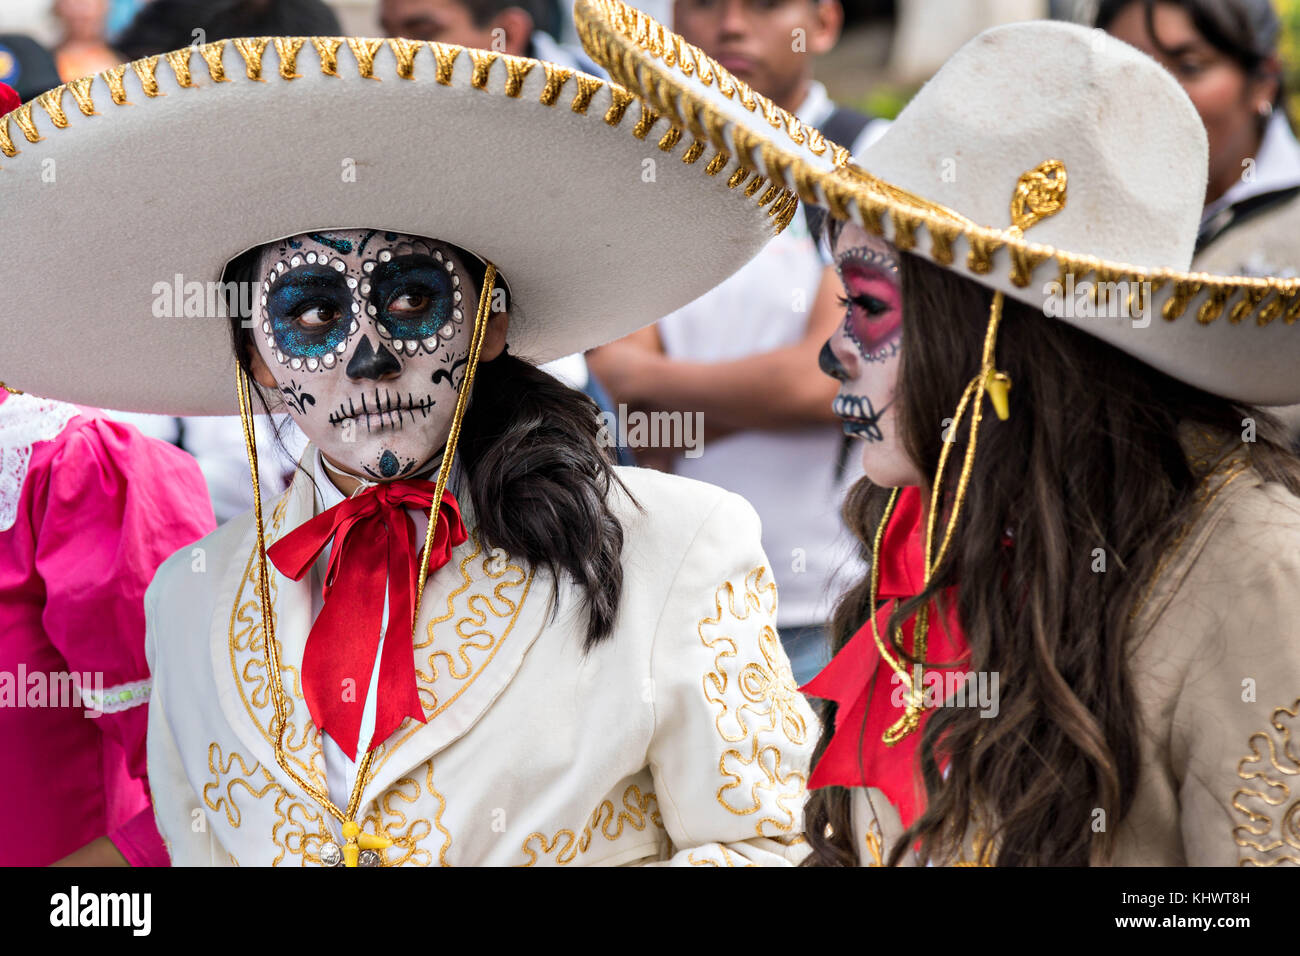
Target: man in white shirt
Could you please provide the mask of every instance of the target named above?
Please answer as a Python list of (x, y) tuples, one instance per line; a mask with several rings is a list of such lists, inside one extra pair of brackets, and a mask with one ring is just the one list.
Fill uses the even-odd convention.
[[(778, 626), (799, 683), (807, 682), (830, 658), (825, 626), (838, 595), (865, 572), (857, 548), (838, 516), (846, 490), (862, 474), (856, 455), (845, 455), (845, 439), (831, 408), (837, 385), (818, 370), (817, 354), (843, 318), (841, 282), (819, 253), (805, 214), (800, 214), (761, 254), (730, 279), (658, 324), (589, 354), (589, 363), (616, 402), (635, 407), (703, 414), (705, 426), (704, 448), (641, 461), (726, 488), (748, 499), (762, 519), (764, 548), (771, 558), (779, 590)], [(838, 39), (843, 17), (839, 0), (676, 0), (674, 28), (746, 83), (807, 123), (826, 129), (836, 108), (813, 74), (814, 56), (829, 51)], [(883, 123), (866, 123), (864, 118), (844, 144), (856, 153), (883, 130)]]

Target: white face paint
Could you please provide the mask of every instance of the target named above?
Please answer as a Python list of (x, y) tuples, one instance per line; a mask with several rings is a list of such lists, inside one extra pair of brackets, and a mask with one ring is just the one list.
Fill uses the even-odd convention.
[(876, 484), (887, 487), (923, 484), (923, 478), (902, 447), (897, 430), (895, 397), (902, 344), (902, 305), (896, 249), (887, 242), (852, 223), (844, 224), (834, 244), (835, 265), (846, 290), (844, 320), (823, 351), (822, 368), (842, 383), (832, 408), (843, 420), (845, 433), (864, 440), (862, 458), (865, 474)]
[(413, 476), (441, 452), (448, 435), (471, 344), (478, 291), (457, 249), (439, 241), (372, 230), (346, 230), (302, 235), (267, 246), (261, 254), (255, 304), (257, 347), (296, 423), (330, 461), (357, 476), (376, 481)]

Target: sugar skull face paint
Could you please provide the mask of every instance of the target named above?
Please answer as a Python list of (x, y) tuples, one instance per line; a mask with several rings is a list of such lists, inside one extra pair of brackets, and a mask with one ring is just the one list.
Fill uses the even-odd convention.
[(874, 483), (891, 487), (920, 483), (920, 477), (901, 446), (895, 425), (895, 398), (902, 341), (902, 306), (897, 255), (891, 244), (851, 223), (843, 225), (834, 244), (836, 267), (845, 289), (843, 322), (821, 351), (821, 369), (842, 383), (833, 405), (847, 435), (864, 439), (863, 462), (865, 472)]
[(478, 291), (458, 249), (436, 240), (371, 230), (348, 230), (300, 235), (262, 249), (259, 266), (259, 295), (254, 338), (260, 355), (295, 421), (331, 462), (354, 474), (378, 481), (413, 476), (439, 454), (446, 440), (470, 349)]

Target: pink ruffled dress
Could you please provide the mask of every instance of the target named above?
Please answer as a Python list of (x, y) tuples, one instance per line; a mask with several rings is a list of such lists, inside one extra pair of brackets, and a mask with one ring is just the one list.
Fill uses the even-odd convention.
[(190, 455), (88, 409), (0, 390), (0, 769), (0, 865), (46, 865), (107, 834), (132, 866), (167, 865), (168, 859), (154, 822), (146, 777), (147, 704), (150, 686), (144, 651), (143, 595), (161, 561), (210, 532), (216, 525), (201, 471)]

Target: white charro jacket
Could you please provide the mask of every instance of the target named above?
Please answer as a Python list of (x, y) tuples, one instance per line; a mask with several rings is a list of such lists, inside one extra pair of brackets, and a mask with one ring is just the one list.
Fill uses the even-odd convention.
[[(612, 637), (584, 655), (585, 612), (572, 582), (483, 548), (468, 499), (460, 501), (471, 536), (427, 582), (415, 642), (416, 679), (428, 722), (405, 721), (377, 752), (357, 817), (363, 832), (386, 835), (394, 844), (382, 853), (384, 865), (606, 865), (654, 862), (688, 865), (788, 864), (802, 857), (801, 817), (807, 768), (817, 733), (815, 717), (796, 689), (775, 629), (776, 591), (760, 543), (758, 518), (743, 499), (704, 484), (638, 469), (618, 469), (643, 512), (616, 490), (610, 500), (625, 529), (623, 598)], [(277, 765), (273, 740), (274, 710), (263, 646), (252, 516), (245, 514), (164, 563), (146, 596), (148, 657), (154, 680), (148, 742), (149, 774), (160, 832), (176, 865), (320, 865), (323, 844), (341, 844), (340, 825)], [(311, 622), (311, 576), (294, 583), (268, 563), (287, 708), (286, 751), (296, 774), (327, 791), (321, 736), (311, 722), (297, 676)], [(302, 471), (267, 516), (267, 545), (313, 516), (316, 498), (307, 472)]]

